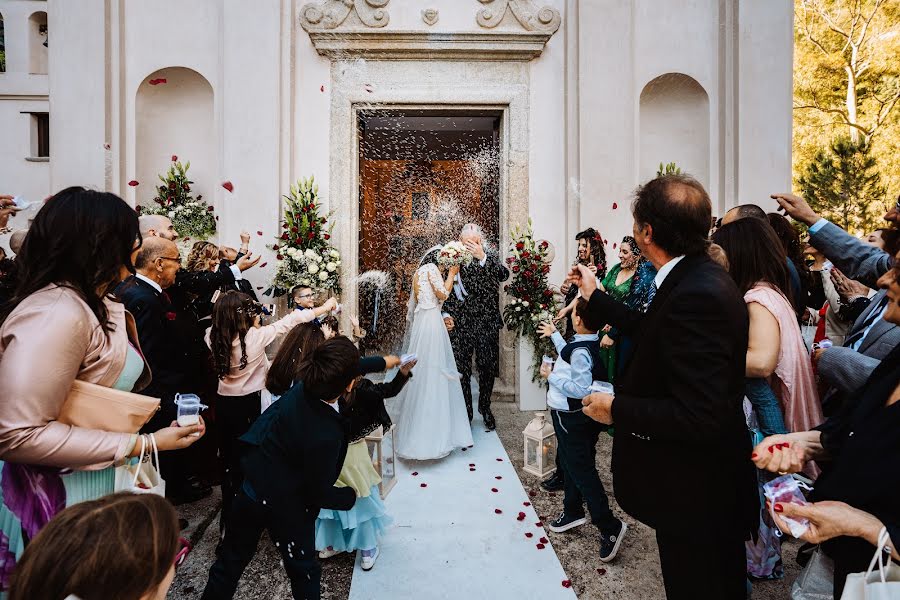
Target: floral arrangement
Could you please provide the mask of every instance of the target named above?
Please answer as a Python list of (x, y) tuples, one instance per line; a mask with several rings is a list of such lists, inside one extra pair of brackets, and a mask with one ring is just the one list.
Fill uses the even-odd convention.
[(460, 242), (455, 240), (446, 244), (439, 252), (438, 263), (444, 266), (464, 266), (469, 264), (473, 259), (473, 254)]
[(549, 243), (545, 241), (536, 241), (533, 236), (532, 224), (530, 220), (524, 230), (517, 227), (511, 231), (510, 255), (506, 260), (512, 273), (512, 279), (504, 288), (511, 299), (504, 309), (503, 316), (507, 329), (527, 338), (532, 345), (534, 361), (532, 365), (532, 380), (536, 382), (544, 381), (539, 377), (540, 365), (544, 354), (551, 355), (555, 353), (553, 343), (548, 339), (542, 338), (536, 329), (541, 323), (551, 321), (557, 312), (557, 307), (553, 292), (549, 287), (547, 279), (550, 268)]
[(279, 261), (273, 281), (275, 295), (284, 295), (297, 285), (308, 286), (316, 290), (340, 291), (340, 254), (329, 242), (333, 225), (328, 225), (329, 214), (322, 217), (319, 213), (318, 185), (311, 176), (290, 186), (289, 194), (283, 196), (285, 202), (282, 226), (283, 231), (272, 247)]
[[(165, 175), (158, 175), (162, 184), (156, 188), (156, 196), (150, 206), (138, 206), (137, 211), (141, 214), (151, 214), (167, 216), (172, 222), (175, 229), (182, 238), (205, 240), (216, 233), (216, 219), (213, 207), (202, 200), (202, 196), (193, 197), (191, 187), (194, 182), (188, 179), (187, 173), (190, 167), (190, 160), (183, 165), (174, 154), (171, 158), (172, 163)], [(129, 184), (135, 187), (138, 182), (134, 181)]]

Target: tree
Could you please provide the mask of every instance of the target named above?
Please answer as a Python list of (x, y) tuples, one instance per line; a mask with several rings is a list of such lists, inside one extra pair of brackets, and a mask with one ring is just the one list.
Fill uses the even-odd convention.
[(881, 185), (875, 157), (871, 153), (871, 146), (864, 141), (855, 144), (849, 137), (835, 139), (830, 147), (820, 150), (806, 167), (798, 182), (802, 194), (816, 212), (839, 224), (847, 231), (859, 235), (877, 228), (885, 211), (885, 188)]
[(895, 194), (900, 187), (900, 61), (900, 4), (895, 0), (795, 0), (794, 107), (794, 171), (797, 178), (806, 165), (837, 136), (849, 137), (853, 143), (866, 142), (885, 173), (885, 182)]

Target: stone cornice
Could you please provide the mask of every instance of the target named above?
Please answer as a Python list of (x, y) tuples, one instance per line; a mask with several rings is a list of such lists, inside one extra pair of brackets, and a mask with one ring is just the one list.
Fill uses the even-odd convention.
[(529, 61), (541, 54), (553, 32), (515, 32), (495, 31), (457, 32), (403, 31), (354, 29), (350, 30), (308, 31), (310, 39), (319, 54), (334, 59), (357, 58), (393, 60), (440, 60)]

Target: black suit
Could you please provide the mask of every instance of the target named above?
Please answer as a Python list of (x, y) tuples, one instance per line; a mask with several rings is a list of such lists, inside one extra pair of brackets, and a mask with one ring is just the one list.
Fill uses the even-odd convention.
[(612, 414), (616, 430), (612, 460), (615, 495), (621, 507), (635, 518), (656, 529), (661, 561), (668, 598), (745, 598), (746, 573), (744, 542), (758, 525), (758, 505), (755, 471), (750, 460), (751, 444), (742, 409), (748, 339), (748, 317), (745, 302), (727, 272), (702, 254), (683, 258), (667, 276), (645, 315), (630, 309), (597, 290), (590, 299), (590, 310), (634, 339), (634, 354), (616, 382)]
[(466, 294), (461, 301), (457, 296), (458, 282), (443, 305), (443, 312), (454, 318), (455, 328), (449, 333), (457, 367), (462, 376), (461, 381), (465, 400), (470, 413), (472, 405), (471, 387), (472, 359), (474, 354), (479, 378), (479, 413), (489, 408), (495, 379), (499, 373), (499, 332), (503, 325), (499, 304), (500, 284), (509, 278), (509, 270), (501, 264), (498, 256), (488, 252), (484, 267), (476, 259), (461, 269), (460, 278)]
[(232, 598), (242, 573), (255, 554), (262, 531), (266, 528), (279, 549), (292, 587), (293, 597), (298, 599), (319, 598), (321, 569), (317, 561), (315, 546), (315, 525), (320, 509), (351, 510), (357, 497), (351, 487), (333, 487), (340, 474), (347, 450), (347, 419), (321, 400), (305, 395), (303, 384), (298, 383), (265, 411), (241, 440), (248, 444), (244, 460), (245, 483), (233, 506), (223, 538), (217, 549), (217, 559), (210, 571), (209, 580), (202, 596), (204, 600)]

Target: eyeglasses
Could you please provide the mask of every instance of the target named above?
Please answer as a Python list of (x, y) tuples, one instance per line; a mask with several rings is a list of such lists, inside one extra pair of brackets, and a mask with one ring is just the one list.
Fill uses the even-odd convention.
[(180, 263), (181, 262), (181, 258), (179, 257), (166, 257), (162, 256), (157, 258), (164, 260), (168, 260), (175, 261)]
[(297, 296), (298, 299), (303, 299), (310, 298), (314, 297), (314, 294), (305, 294)]
[(187, 556), (192, 549), (192, 544), (186, 539), (180, 536), (179, 541), (179, 549), (175, 556), (174, 561), (174, 566), (176, 569), (183, 564)]

